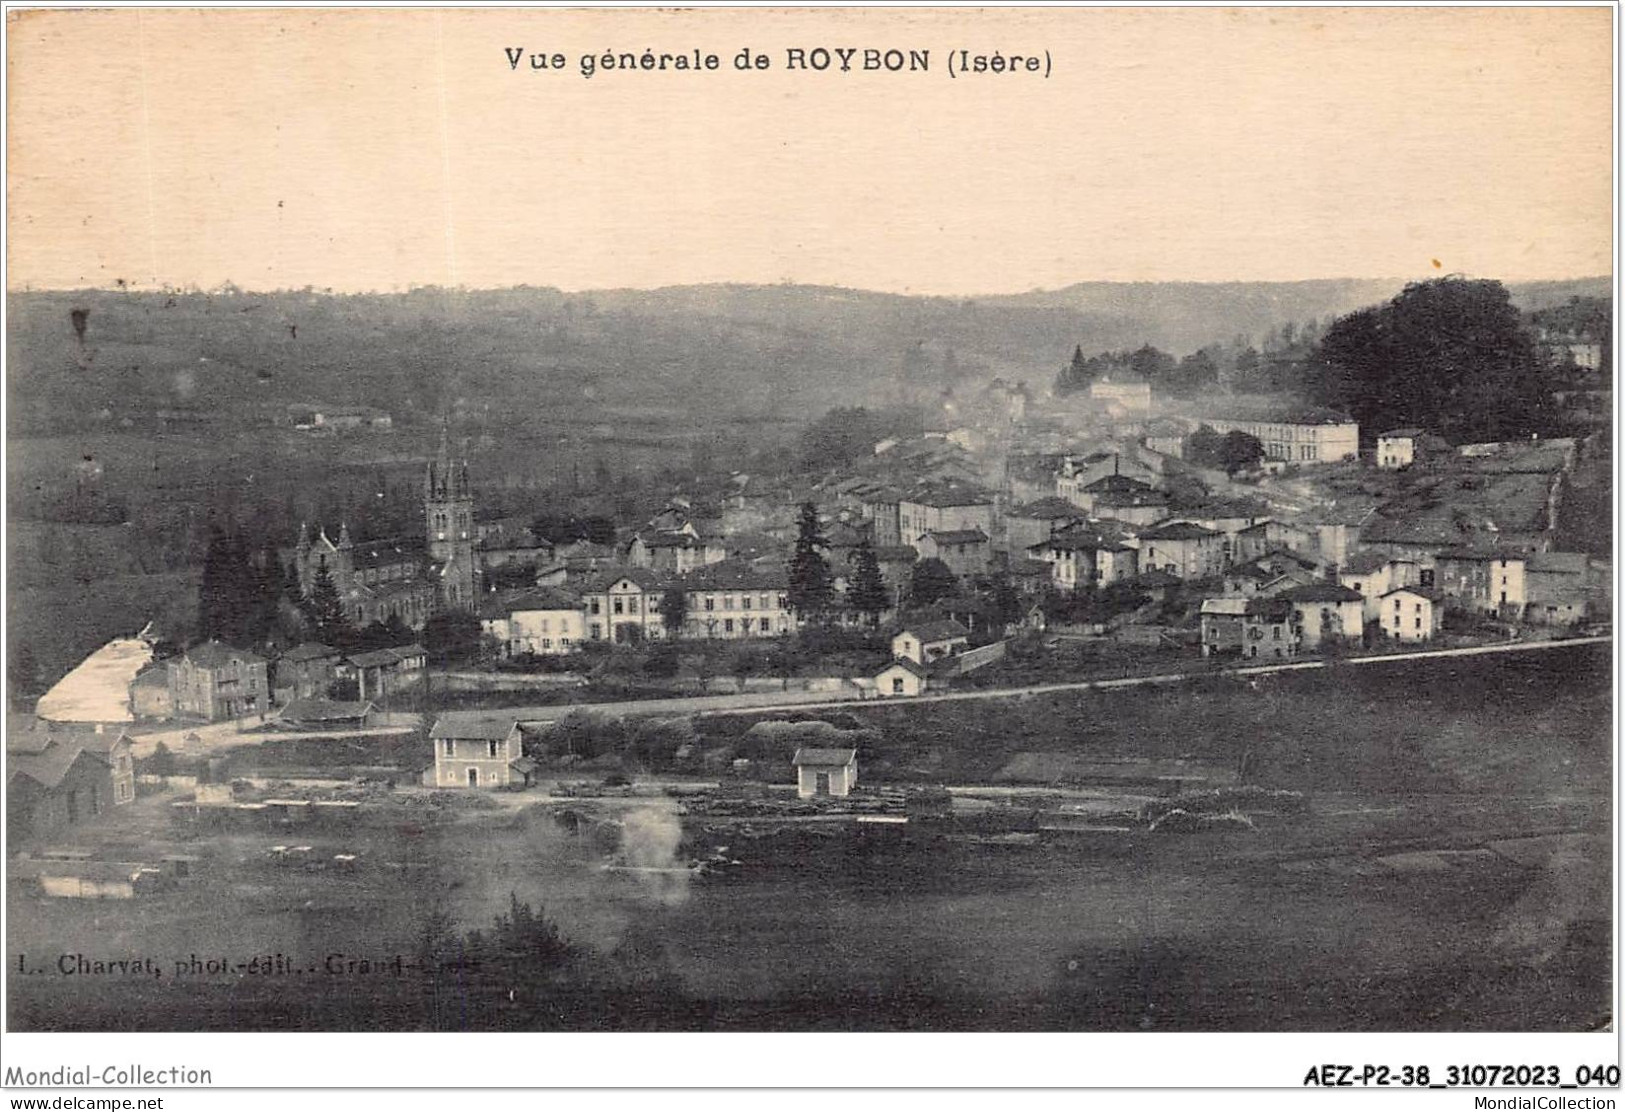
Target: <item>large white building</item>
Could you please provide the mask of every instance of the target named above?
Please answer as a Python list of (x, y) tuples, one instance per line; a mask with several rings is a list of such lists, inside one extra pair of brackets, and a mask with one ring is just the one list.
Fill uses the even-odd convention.
[(1359, 451), (1359, 426), (1352, 416), (1328, 409), (1303, 408), (1262, 413), (1256, 416), (1234, 415), (1201, 418), (1202, 422), (1221, 433), (1240, 431), (1256, 437), (1262, 445), (1266, 459), (1285, 463), (1314, 464), (1357, 459)]

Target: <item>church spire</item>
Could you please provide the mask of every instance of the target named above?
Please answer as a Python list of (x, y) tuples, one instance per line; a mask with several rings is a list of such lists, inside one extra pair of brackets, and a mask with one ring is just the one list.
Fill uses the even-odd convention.
[(346, 520), (341, 525), (341, 529), (339, 538), (337, 543), (337, 547), (342, 549), (351, 547), (351, 540)]

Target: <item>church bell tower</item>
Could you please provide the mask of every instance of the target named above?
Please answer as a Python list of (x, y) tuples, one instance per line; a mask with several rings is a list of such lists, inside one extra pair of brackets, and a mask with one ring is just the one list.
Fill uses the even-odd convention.
[(429, 555), (436, 568), (441, 606), (454, 609), (469, 609), (474, 604), (473, 500), (469, 485), (466, 458), (454, 465), (451, 459), (448, 423), (444, 423), (437, 457), (428, 465), (425, 484), (425, 524)]

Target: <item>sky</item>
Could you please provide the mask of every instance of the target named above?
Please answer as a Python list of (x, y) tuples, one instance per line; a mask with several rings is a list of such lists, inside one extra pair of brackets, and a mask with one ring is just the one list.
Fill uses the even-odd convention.
[[(720, 282), (792, 282), (954, 296), (1056, 288), (1077, 281), (1219, 281), (1468, 274), (1516, 281), (1607, 274), (1611, 269), (1613, 11), (1599, 8), (602, 10), (185, 9), (10, 12), (8, 32), (8, 288), (213, 287), (387, 290), (419, 286), (609, 288)], [(719, 69), (580, 73), (582, 54), (715, 52)], [(960, 51), (1045, 56), (1047, 73), (948, 74)], [(863, 72), (863, 48), (929, 51), (927, 72)], [(787, 69), (788, 50), (858, 48), (852, 72)], [(770, 66), (742, 73), (733, 60), (746, 47)], [(531, 56), (557, 53), (566, 68), (532, 69)]]

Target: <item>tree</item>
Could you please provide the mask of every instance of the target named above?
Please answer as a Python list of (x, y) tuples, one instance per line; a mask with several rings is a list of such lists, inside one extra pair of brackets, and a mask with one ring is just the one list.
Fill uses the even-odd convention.
[(230, 532), (215, 528), (211, 534), (204, 558), (199, 591), (198, 622), (200, 635), (205, 639), (218, 639), (228, 643), (241, 645), (260, 640), (255, 634), (255, 622), (261, 611), (261, 577), (253, 566), (243, 537), (234, 530)]
[(828, 563), (820, 551), (827, 543), (821, 529), (816, 505), (809, 502), (801, 505), (797, 539), (789, 570), (789, 603), (800, 618), (821, 618), (829, 607), (833, 594), (833, 582)]
[(1257, 437), (1239, 430), (1232, 430), (1223, 437), (1220, 449), (1220, 464), (1228, 474), (1254, 467), (1264, 458), (1264, 450), (1261, 442)]
[(1090, 362), (1085, 358), (1078, 344), (1068, 365), (1062, 369), (1056, 383), (1056, 392), (1064, 395), (1080, 391), (1087, 388), (1094, 378)]
[(477, 616), (465, 610), (440, 610), (431, 616), (425, 624), (422, 635), (424, 646), (430, 657), (438, 661), (464, 660), (476, 655), (479, 651), (482, 628)]
[(1451, 277), (1410, 284), (1387, 304), (1354, 312), (1336, 321), (1321, 339), (1306, 369), (1307, 387), (1314, 401), (1351, 413), (1369, 436), (1394, 426), (1420, 426), (1455, 442), (1517, 439), (1548, 431), (1554, 413), (1547, 367), (1505, 288), (1499, 282)]
[(1255, 347), (1247, 345), (1236, 356), (1229, 384), (1236, 391), (1244, 392), (1260, 389), (1260, 354)]
[(9, 700), (14, 707), (20, 708), (26, 705), (37, 692), (39, 681), (39, 671), (36, 659), (31, 647), (26, 644), (18, 644), (8, 653), (6, 670)]
[(864, 539), (852, 556), (853, 573), (847, 596), (856, 611), (869, 617), (871, 626), (877, 626), (881, 616), (889, 606), (890, 601), (873, 546), (868, 539)]
[(658, 612), (664, 624), (668, 637), (675, 639), (682, 637), (688, 618), (688, 602), (686, 590), (674, 586), (666, 589), (662, 594), (658, 608)]
[(987, 592), (990, 616), (996, 629), (1002, 634), (1003, 629), (1020, 621), (1023, 613), (1020, 596), (1011, 581), (1007, 571), (1001, 567), (995, 570), (988, 585)]
[(940, 559), (933, 557), (916, 562), (912, 569), (910, 595), (912, 602), (919, 606), (928, 605), (953, 593), (957, 586), (958, 581), (952, 570)]
[(318, 568), (312, 582), (312, 589), (303, 609), (314, 630), (315, 635), (321, 640), (330, 643), (348, 636), (348, 627), (341, 600), (325, 563)]
[(1176, 371), (1168, 385), (1168, 389), (1174, 393), (1187, 396), (1212, 388), (1217, 384), (1219, 373), (1217, 361), (1208, 349), (1203, 349), (1186, 356), (1180, 361)]
[(1185, 439), (1185, 459), (1196, 466), (1216, 469), (1223, 467), (1223, 436), (1209, 425), (1203, 423)]
[(1153, 385), (1165, 387), (1176, 378), (1178, 364), (1173, 356), (1149, 344), (1145, 344), (1128, 358), (1128, 367), (1131, 374)]

